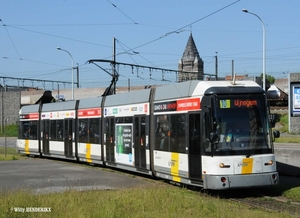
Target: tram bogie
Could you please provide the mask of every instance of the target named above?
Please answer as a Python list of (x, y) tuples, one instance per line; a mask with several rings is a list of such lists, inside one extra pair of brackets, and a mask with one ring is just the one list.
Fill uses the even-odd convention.
[[(20, 109), (20, 124), (17, 148), (20, 153), (75, 160), (82, 162), (117, 168), (133, 172), (150, 175), (176, 183), (202, 187), (206, 189), (224, 189), (269, 186), (277, 185), (279, 181), (274, 152), (272, 131), (267, 110), (267, 102), (265, 92), (253, 81), (241, 81), (233, 85), (230, 81), (189, 81), (186, 82), (137, 91), (102, 97), (63, 102), (25, 106)], [(241, 131), (237, 130), (238, 125)]]

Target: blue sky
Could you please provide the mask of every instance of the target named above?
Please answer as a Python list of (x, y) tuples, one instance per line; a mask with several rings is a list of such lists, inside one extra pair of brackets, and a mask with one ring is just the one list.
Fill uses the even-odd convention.
[[(266, 26), (266, 74), (279, 78), (287, 77), (288, 73), (300, 72), (300, 25), (299, 0), (183, 0), (91, 0), (87, 1), (71, 0), (0, 0), (0, 67), (0, 76), (62, 81), (70, 82), (72, 61), (68, 53), (55, 49), (60, 47), (70, 52), (80, 71), (80, 84), (81, 88), (90, 87), (104, 87), (109, 85), (111, 78), (108, 74), (94, 65), (85, 63), (91, 59), (112, 59), (112, 40), (116, 37), (116, 61), (121, 62), (177, 70), (179, 60), (182, 56), (191, 31), (201, 58), (204, 62), (204, 72), (208, 74), (215, 74), (215, 55), (218, 54), (218, 70), (219, 76), (231, 75), (233, 60), (234, 66), (234, 71), (239, 75), (259, 76), (262, 72), (263, 31), (261, 23), (257, 17), (242, 12), (243, 8), (260, 16)], [(127, 85), (129, 80), (131, 86), (162, 83), (162, 77), (172, 82), (176, 80), (175, 74), (168, 72), (163, 75), (161, 71), (138, 70), (120, 66), (117, 70), (120, 74), (118, 85)], [(101, 67), (110, 70), (110, 65), (99, 63)], [(8, 80), (5, 84), (12, 85), (13, 81)], [(57, 89), (52, 84), (48, 89)], [(32, 85), (41, 87), (40, 82)], [(24, 82), (28, 86), (33, 84)]]

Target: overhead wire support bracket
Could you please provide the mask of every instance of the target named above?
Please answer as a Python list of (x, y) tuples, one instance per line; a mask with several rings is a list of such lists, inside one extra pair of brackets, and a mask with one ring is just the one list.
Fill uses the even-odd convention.
[[(91, 59), (86, 62), (88, 63), (92, 63), (96, 65), (95, 62), (100, 62), (114, 64), (127, 66), (131, 66), (132, 70), (133, 73), (133, 67), (140, 68), (145, 68), (160, 71), (164, 72), (165, 71), (173, 72), (177, 73), (181, 72), (182, 73), (190, 73), (188, 72), (182, 71), (170, 69), (161, 68), (157, 67), (141, 65), (125, 63), (121, 62), (115, 62), (111, 60), (99, 59)], [(110, 73), (98, 65), (97, 66), (105, 71), (110, 75), (113, 76)], [(215, 74), (205, 74), (205, 73), (202, 75), (215, 76)]]

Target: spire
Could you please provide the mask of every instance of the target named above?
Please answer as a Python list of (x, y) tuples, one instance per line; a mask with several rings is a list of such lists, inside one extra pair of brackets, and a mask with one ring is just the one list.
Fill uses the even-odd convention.
[(196, 46), (193, 38), (192, 33), (190, 33), (190, 35), (184, 52), (182, 58), (183, 61), (193, 61), (197, 58), (199, 61), (200, 59), (200, 57)]
[(178, 81), (180, 82), (190, 80), (195, 80), (195, 79), (199, 80), (203, 80), (204, 71), (203, 68), (204, 63), (203, 62), (199, 55), (198, 51), (193, 38), (192, 34), (191, 32), (185, 49), (182, 58), (179, 60), (178, 65), (178, 70), (180, 71), (178, 77)]

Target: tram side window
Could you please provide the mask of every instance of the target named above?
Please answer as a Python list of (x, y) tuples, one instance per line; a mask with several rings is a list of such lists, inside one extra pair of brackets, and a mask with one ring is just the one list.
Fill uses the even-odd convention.
[(80, 119), (79, 122), (79, 142), (86, 143), (95, 143), (99, 144), (100, 142), (100, 119), (98, 118), (93, 118), (89, 119)]
[(62, 141), (63, 139), (63, 120), (51, 120), (50, 123), (51, 130), (50, 133), (50, 139), (53, 141)]
[(18, 139), (23, 139), (24, 135), (23, 137), (24, 134), (23, 127), (23, 122), (19, 121), (18, 130)]
[(38, 132), (37, 131), (37, 121), (22, 121), (20, 127), (21, 125), (19, 132), (20, 130), (20, 136), (18, 136), (22, 139), (37, 139)]
[(92, 118), (94, 119), (90, 119), (90, 123), (89, 124), (90, 128), (90, 132), (89, 136), (90, 138), (90, 142), (93, 143), (99, 144), (100, 142), (100, 119), (98, 118)]
[(51, 120), (50, 123), (50, 129), (51, 127), (50, 134), (51, 132), (50, 137), (50, 139), (55, 141), (56, 139), (57, 141), (57, 137), (56, 132), (57, 134), (56, 129), (56, 120)]
[(185, 151), (185, 136), (186, 138), (185, 129), (185, 115), (183, 114), (172, 114), (170, 115), (157, 115), (156, 118), (156, 149), (159, 150), (167, 151), (184, 153)]
[(54, 130), (58, 133), (56, 134), (57, 136), (57, 141), (63, 141), (63, 120), (57, 120), (56, 125), (56, 129)]
[(155, 139), (156, 144), (155, 148), (158, 150), (168, 151), (169, 150), (169, 146), (170, 128), (170, 124), (169, 120), (168, 115), (158, 115), (155, 117), (156, 121), (156, 131), (155, 129), (156, 135), (156, 141)]
[(50, 121), (48, 120), (43, 120), (42, 123), (42, 127), (43, 137), (48, 139), (49, 138), (50, 128)]
[(171, 127), (170, 138), (171, 136), (170, 143), (170, 151), (173, 152), (177, 152), (184, 153), (185, 151), (185, 115), (183, 114), (172, 114), (171, 116), (170, 114), (171, 125), (172, 129)]
[(116, 123), (133, 123), (133, 118), (131, 117), (120, 117), (116, 118)]
[(88, 119), (80, 119), (79, 122), (79, 142), (87, 143), (88, 141)]

